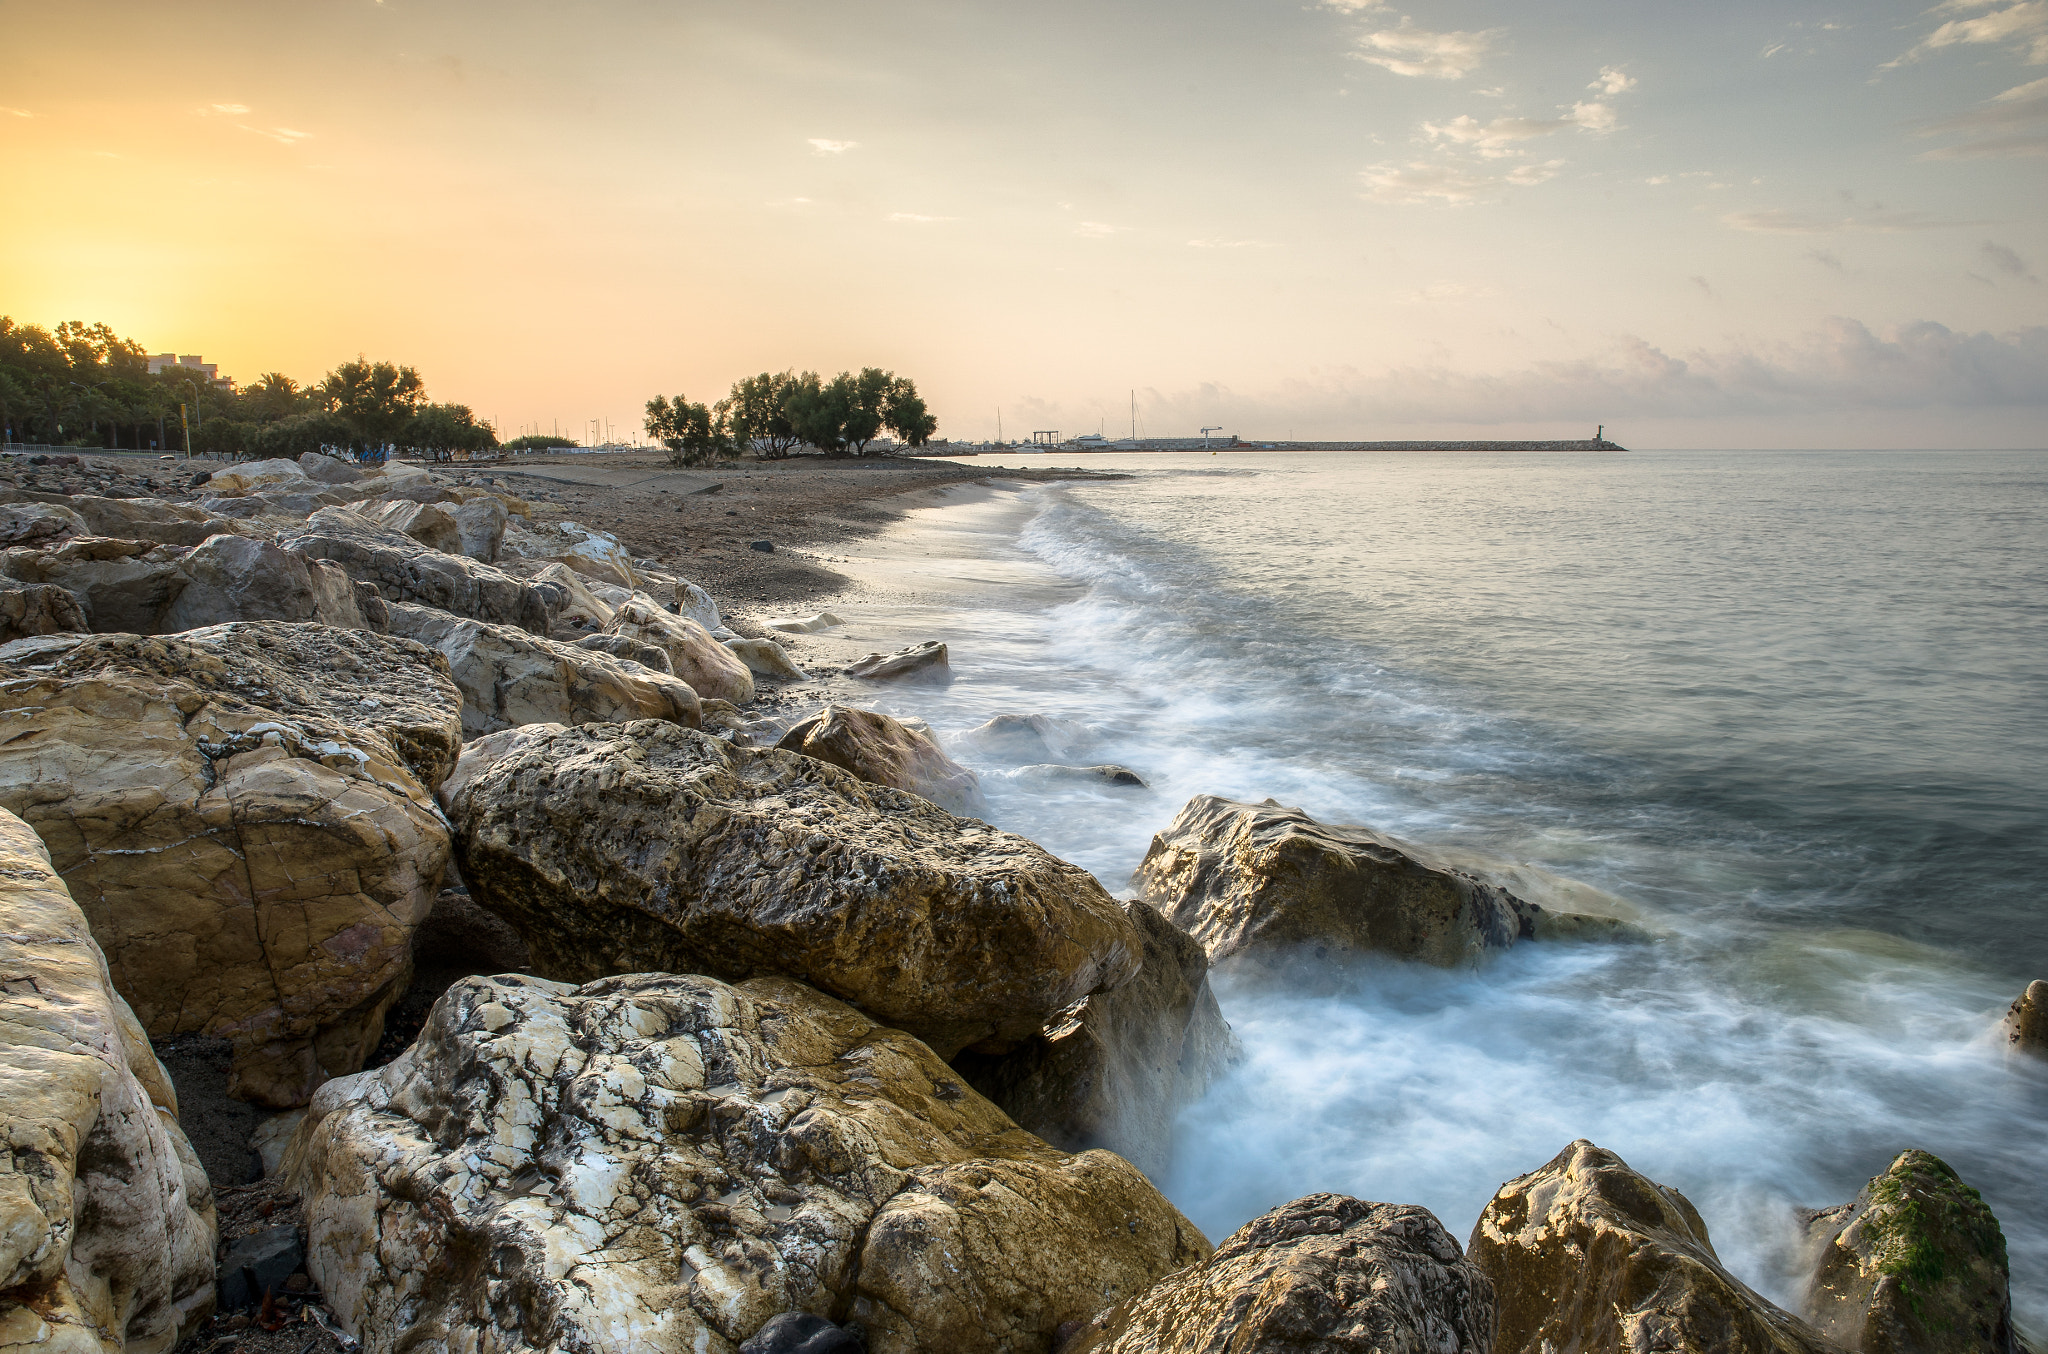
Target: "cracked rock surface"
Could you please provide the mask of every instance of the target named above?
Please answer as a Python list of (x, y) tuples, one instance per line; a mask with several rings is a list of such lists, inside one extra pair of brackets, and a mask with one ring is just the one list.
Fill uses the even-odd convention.
[(373, 1353), (432, 1345), (474, 1351), (686, 1350), (730, 1354), (779, 1312), (802, 1311), (863, 1328), (871, 1354), (1047, 1354), (1060, 1332), (1209, 1254), (1201, 1235), (1125, 1160), (1097, 1151), (1069, 1157), (1019, 1129), (921, 1043), (797, 982), (771, 977), (732, 986), (709, 977), (637, 973), (575, 987), (517, 975), (461, 979), (438, 1002), (415, 1046), (391, 1065), (323, 1086), (290, 1147), (285, 1170), (307, 1204), (310, 1268), (340, 1320)]
[(641, 970), (711, 974), (733, 981), (775, 972), (795, 976), (927, 1041), (945, 1057), (982, 1040), (1003, 1046), (1031, 1037), (1060, 1008), (1134, 977), (1142, 941), (1120, 905), (1087, 873), (1022, 838), (794, 752), (739, 747), (675, 724), (641, 721), (614, 725), (534, 725), (470, 743), (442, 792), (464, 877), (478, 902), (506, 918), (530, 944), (538, 974), (570, 981)]
[(492, 625), (409, 604), (395, 602), (387, 607), (389, 632), (435, 648), (449, 661), (450, 673), (463, 695), (462, 725), (467, 738), (533, 723), (575, 724), (655, 718), (697, 727), (702, 720), (696, 692), (679, 678), (612, 654), (541, 638), (514, 627)]
[(170, 637), (50, 635), (0, 646), (0, 803), (36, 828), (106, 951), (115, 985), (153, 1036), (201, 1032), (233, 1043), (232, 1095), (281, 1108), (303, 1103), (322, 1078), (360, 1067), (409, 975), (411, 930), (429, 911), (449, 855), (448, 832), (431, 796), (459, 749), (461, 699), (440, 656), (410, 641), (317, 625), (267, 622), (219, 626)]
[(1506, 1183), (1483, 1210), (1468, 1244), (1469, 1258), (1493, 1281), (1499, 1301), (1499, 1354), (1651, 1354), (1654, 1350), (1725, 1354), (1841, 1354), (1841, 1347), (1748, 1288), (1722, 1268), (1699, 1213), (1683, 1195), (1634, 1171), (1616, 1154), (1579, 1139), (1540, 1169)]
[(178, 1124), (176, 1091), (133, 1015), (110, 982), (106, 961), (41, 842), (22, 819), (0, 811), (0, 1085), (0, 1348), (83, 1354), (158, 1354), (172, 1347), (212, 1309), (216, 1215), (209, 1180)]
[(329, 507), (312, 512), (303, 525), (287, 529), (277, 537), (280, 547), (311, 560), (324, 559), (340, 565), (352, 579), (375, 584), (386, 600), (416, 603), (489, 623), (513, 625), (543, 637), (551, 631), (560, 602), (556, 593), (536, 587), (489, 564), (429, 548), (399, 531), (389, 530), (348, 509)]
[(829, 703), (823, 710), (793, 726), (777, 746), (833, 764), (866, 781), (911, 791), (953, 812), (970, 814), (986, 810), (977, 775), (949, 758), (932, 736), (911, 728), (885, 714)]
[(1100, 1316), (1063, 1354), (1425, 1354), (1492, 1354), (1495, 1320), (1493, 1286), (1428, 1210), (1319, 1192), (1285, 1204), (1247, 1223), (1218, 1247), (1214, 1255)]

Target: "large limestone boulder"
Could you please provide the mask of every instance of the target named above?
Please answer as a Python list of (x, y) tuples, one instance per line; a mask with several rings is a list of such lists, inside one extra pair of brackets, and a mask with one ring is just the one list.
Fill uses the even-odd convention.
[(32, 502), (0, 503), (0, 546), (9, 547), (36, 548), (73, 537), (92, 534), (84, 518), (70, 507)]
[(504, 555), (522, 559), (558, 562), (589, 578), (631, 589), (639, 587), (642, 580), (629, 552), (615, 536), (567, 520), (530, 528), (508, 527), (500, 542)]
[(2012, 1004), (2002, 1026), (2008, 1046), (2012, 1051), (2048, 1059), (2048, 981), (2034, 980)]
[(532, 583), (558, 589), (561, 596), (556, 608), (559, 623), (587, 629), (602, 630), (612, 622), (615, 610), (613, 605), (598, 597), (590, 586), (590, 581), (560, 563), (550, 563), (536, 570), (531, 576)]
[(646, 601), (634, 600), (616, 608), (604, 630), (663, 648), (669, 653), (675, 674), (691, 685), (703, 698), (727, 700), (739, 705), (752, 700), (756, 691), (748, 665), (694, 621), (668, 612)]
[(309, 621), (349, 629), (366, 628), (351, 580), (341, 567), (326, 560), (302, 558), (270, 542), (231, 535), (210, 537), (178, 562), (178, 570), (188, 580), (151, 630), (135, 633), (172, 633), (238, 621)]
[(1202, 1236), (1129, 1164), (1105, 1152), (1066, 1156), (1024, 1132), (960, 1082), (928, 1047), (794, 981), (761, 978), (735, 987), (707, 977), (639, 973), (573, 988), (529, 977), (465, 978), (447, 990), (412, 1048), (389, 1066), (323, 1087), (287, 1154), (286, 1171), (307, 1205), (310, 1269), (340, 1322), (373, 1354), (404, 1348), (678, 1350), (731, 1354), (774, 1316), (797, 1310), (862, 1327), (872, 1354), (1047, 1354), (1061, 1331), (1209, 1253)]
[(1816, 1250), (1813, 1276), (1805, 1296), (1804, 1315), (1820, 1332), (1859, 1354), (2020, 1354), (2012, 1320), (2005, 1237), (1989, 1206), (1945, 1163), (1925, 1151), (1907, 1150), (1848, 1204), (1815, 1213), (1807, 1230)]
[(466, 556), (487, 563), (493, 563), (498, 559), (510, 514), (503, 501), (493, 496), (483, 496), (464, 502), (454, 510), (452, 516), (458, 531), (458, 551)]
[(462, 724), (465, 739), (517, 726), (540, 723), (575, 724), (659, 718), (698, 728), (702, 718), (697, 694), (681, 680), (633, 661), (542, 638), (508, 626), (495, 626), (404, 603), (388, 604), (388, 632), (423, 644), (442, 654), (463, 697)]
[(283, 458), (238, 464), (215, 472), (203, 483), (207, 493), (221, 497), (229, 497), (252, 494), (260, 489), (279, 487), (302, 491), (310, 487), (311, 482), (307, 473), (298, 462)]
[(1062, 1354), (1422, 1354), (1493, 1354), (1495, 1305), (1492, 1285), (1429, 1211), (1418, 1206), (1377, 1203), (1322, 1192), (1303, 1197), (1252, 1220), (1223, 1242), (1211, 1257), (1100, 1315)]
[(1093, 733), (1079, 722), (1050, 716), (1002, 714), (960, 734), (954, 741), (957, 745), (981, 756), (1019, 764), (1041, 764), (1060, 763), (1090, 748), (1096, 742)]
[(88, 525), (90, 535), (189, 547), (199, 545), (210, 536), (233, 532), (230, 523), (199, 508), (148, 497), (121, 499), (77, 495), (68, 501)]
[(90, 623), (83, 609), (69, 591), (52, 584), (29, 584), (0, 588), (0, 644), (26, 637), (55, 633), (90, 631)]
[(73, 595), (92, 630), (102, 633), (164, 634), (234, 621), (311, 621), (347, 628), (361, 628), (366, 624), (347, 576), (338, 566), (289, 554), (268, 541), (235, 535), (216, 535), (193, 548), (93, 537), (76, 538), (48, 551), (13, 550), (0, 557), (0, 572), (28, 584), (62, 587)]
[(976, 774), (952, 761), (929, 734), (915, 730), (884, 714), (834, 704), (791, 727), (776, 746), (836, 765), (865, 781), (909, 791), (956, 813), (973, 814), (985, 811), (985, 803)]
[(1199, 1100), (1211, 1082), (1237, 1055), (1236, 1042), (1223, 1018), (1208, 980), (1208, 959), (1200, 944), (1145, 903), (1133, 901), (1122, 905), (1143, 940), (1141, 967), (1134, 979), (1109, 991), (1090, 995), (1063, 1011), (1015, 1051), (999, 1056), (962, 1053), (955, 1064), (974, 1086), (1024, 1127), (1065, 1150), (1103, 1148), (1120, 1154), (1156, 1179), (1169, 1167), (1173, 1125), (1179, 1111)]
[(970, 1043), (1029, 1039), (1056, 1010), (1135, 976), (1141, 943), (1123, 909), (1088, 874), (1021, 838), (951, 814), (912, 794), (864, 782), (833, 766), (785, 751), (736, 747), (709, 734), (645, 721), (574, 728), (540, 725), (495, 734), (471, 744), (443, 793), (465, 880), (478, 900), (510, 921), (531, 944), (538, 974), (575, 981), (634, 971), (697, 972), (736, 980), (771, 972), (792, 975), (917, 1035), (948, 1057)]
[(297, 463), (309, 479), (318, 484), (329, 486), (339, 486), (357, 483), (364, 478), (363, 473), (357, 468), (337, 458), (318, 452), (306, 452), (297, 457)]
[(673, 663), (666, 650), (621, 635), (597, 634), (585, 636), (575, 642), (575, 647), (634, 662), (664, 674), (673, 675)]
[(379, 527), (404, 534), (430, 549), (456, 555), (465, 554), (461, 529), (451, 512), (435, 504), (396, 498), (384, 501), (361, 501), (345, 505), (347, 510), (355, 512)]
[(23, 820), (0, 811), (0, 1166), (0, 1348), (102, 1354), (155, 1354), (172, 1348), (212, 1309), (216, 1220), (210, 1184), (177, 1120), (176, 1092), (135, 1018), (109, 980), (106, 959), (41, 843)]
[(1621, 934), (1626, 924), (1601, 918), (1551, 912), (1463, 871), (1432, 861), (1426, 851), (1362, 827), (1326, 825), (1271, 800), (1256, 804), (1197, 795), (1152, 842), (1132, 881), (1143, 897), (1204, 944), (1213, 963), (1276, 970), (1300, 962), (1372, 952), (1449, 967), (1469, 963), (1522, 939)]
[(410, 932), (430, 908), (449, 855), (448, 832), (430, 794), (453, 764), (459, 746), (461, 698), (440, 655), (408, 641), (309, 624), (254, 623), (214, 627), (174, 637), (51, 635), (0, 646), (0, 804), (37, 828), (107, 954), (115, 985), (153, 1036), (200, 1032), (232, 1041), (231, 1094), (278, 1108), (301, 1104), (324, 1077), (358, 1068), (381, 1034), (383, 1014), (408, 981)]
[(385, 529), (346, 509), (326, 508), (314, 513), (303, 527), (281, 533), (278, 544), (309, 559), (332, 559), (354, 579), (375, 584), (387, 600), (411, 602), (494, 624), (510, 624), (545, 637), (554, 626), (553, 595), (490, 566), (461, 556), (429, 549), (402, 533)]
[(1712, 1351), (1716, 1354), (1842, 1354), (1838, 1347), (1731, 1276), (1719, 1262), (1702, 1219), (1684, 1195), (1635, 1172), (1617, 1155), (1580, 1139), (1539, 1170), (1505, 1183), (1483, 1211), (1468, 1244), (1469, 1259), (1493, 1281), (1499, 1304), (1499, 1354), (1640, 1354), (1644, 1351)]

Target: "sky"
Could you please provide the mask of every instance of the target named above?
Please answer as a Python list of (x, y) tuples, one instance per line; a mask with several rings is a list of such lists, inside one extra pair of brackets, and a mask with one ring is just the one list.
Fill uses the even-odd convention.
[(949, 437), (1087, 432), (1184, 437), (1209, 424), (1248, 438), (1353, 439), (1608, 436), (1641, 447), (2048, 447), (2048, 0), (1944, 0), (1941, 4), (1418, 0), (861, 3), (463, 0), (0, 0), (10, 74), (0, 85), (0, 311), (22, 322), (105, 321), (151, 350), (200, 354), (243, 382), (275, 369), (307, 382), (357, 354), (418, 366), (434, 399), (467, 403), (501, 431), (632, 432), (654, 393), (708, 400), (760, 370), (884, 367), (916, 379)]

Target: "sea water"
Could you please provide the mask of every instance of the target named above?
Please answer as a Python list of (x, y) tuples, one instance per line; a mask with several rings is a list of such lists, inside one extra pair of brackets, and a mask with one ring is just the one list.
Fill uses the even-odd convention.
[[(1982, 1192), (2005, 1226), (2021, 1325), (2048, 1334), (2048, 1066), (2007, 1057), (1996, 1030), (2006, 1004), (2048, 967), (2048, 453), (1697, 452), (1556, 455), (1265, 453), (1086, 457), (1131, 479), (964, 491), (852, 550), (851, 571), (877, 587), (834, 608), (878, 647), (935, 637), (949, 643), (955, 680), (948, 688), (876, 688), (875, 708), (921, 717), (985, 780), (991, 819), (1088, 868), (1122, 894), (1150, 839), (1192, 794), (1264, 799), (1514, 867), (1540, 902), (1593, 901), (1656, 932), (1653, 945), (1527, 944), (1475, 970), (1361, 962), (1312, 995), (1219, 988), (1246, 1059), (1181, 1118), (1165, 1192), (1212, 1237), (1311, 1190), (1425, 1205), (1462, 1236), (1498, 1185), (1587, 1137), (1694, 1200), (1729, 1268), (1777, 1302), (1797, 1304), (1798, 1208), (1840, 1204), (1907, 1146), (1936, 1152)], [(1132, 767), (1149, 789), (1079, 788), (977, 753), (959, 735), (1001, 712), (1073, 721), (1060, 761)]]

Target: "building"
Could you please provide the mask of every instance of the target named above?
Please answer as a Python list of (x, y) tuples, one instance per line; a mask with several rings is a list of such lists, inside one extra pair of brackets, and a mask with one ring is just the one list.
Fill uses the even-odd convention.
[(147, 359), (149, 373), (154, 376), (168, 369), (175, 369), (183, 374), (220, 386), (231, 385), (230, 379), (219, 376), (217, 364), (205, 363), (199, 355), (179, 355), (171, 353), (153, 354)]

